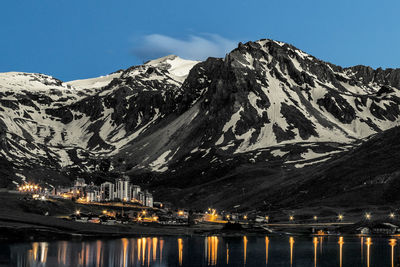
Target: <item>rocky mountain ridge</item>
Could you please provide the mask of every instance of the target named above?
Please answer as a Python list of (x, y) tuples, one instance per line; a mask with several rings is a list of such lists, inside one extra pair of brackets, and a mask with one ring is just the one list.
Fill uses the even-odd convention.
[[(112, 172), (124, 172), (154, 186), (171, 183), (171, 187), (179, 187), (179, 184), (200, 185), (227, 174), (230, 169), (246, 164), (264, 164), (267, 169), (273, 163), (280, 168), (300, 169), (310, 165), (328, 162), (338, 155), (353, 149), (369, 137), (400, 124), (400, 69), (374, 69), (363, 66), (344, 68), (320, 60), (288, 44), (266, 39), (239, 45), (224, 58), (210, 58), (203, 62), (185, 60), (175, 56), (169, 56), (98, 78), (66, 82), (42, 74), (0, 73), (0, 151), (6, 170), (4, 186), (31, 178), (32, 170), (49, 170), (38, 172), (33, 179), (41, 179), (50, 172), (63, 183), (77, 175), (89, 175), (100, 170), (106, 174)], [(49, 183), (58, 180), (46, 178)]]

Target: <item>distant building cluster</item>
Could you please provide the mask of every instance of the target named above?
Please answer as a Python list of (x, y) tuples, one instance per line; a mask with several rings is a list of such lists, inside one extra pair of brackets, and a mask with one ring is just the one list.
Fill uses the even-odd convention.
[(130, 183), (129, 178), (125, 177), (116, 179), (115, 183), (107, 182), (103, 183), (99, 186), (92, 184), (86, 184), (85, 180), (81, 178), (77, 178), (74, 183), (72, 187), (59, 188), (56, 194), (65, 198), (72, 198), (74, 197), (83, 200), (87, 202), (108, 202), (112, 201), (133, 202), (138, 202), (145, 206), (149, 207), (153, 207), (153, 195), (146, 190), (142, 191), (140, 186), (136, 185)]

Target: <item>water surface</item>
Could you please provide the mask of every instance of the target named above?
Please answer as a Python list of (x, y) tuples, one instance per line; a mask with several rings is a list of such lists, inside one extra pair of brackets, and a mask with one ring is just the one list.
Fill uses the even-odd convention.
[(318, 266), (353, 267), (363, 266), (368, 267), (395, 267), (398, 262), (397, 258), (400, 254), (400, 244), (396, 238), (342, 237), (300, 237), (278, 236), (246, 236), (240, 237), (194, 236), (192, 237), (160, 237), (126, 238), (108, 240), (39, 242), (16, 243), (12, 244), (0, 243), (0, 266), (13, 266), (22, 267), (47, 266), (51, 267), (60, 266), (82, 267), (135, 266), (265, 266), (273, 267), (280, 266), (292, 267), (297, 266), (314, 267)]

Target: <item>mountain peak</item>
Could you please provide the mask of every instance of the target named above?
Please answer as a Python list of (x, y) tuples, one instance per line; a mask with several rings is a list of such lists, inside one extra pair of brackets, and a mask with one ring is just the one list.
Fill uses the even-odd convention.
[(146, 62), (145, 65), (159, 68), (160, 69), (166, 70), (173, 75), (180, 77), (186, 77), (192, 67), (198, 63), (200, 62), (198, 61), (183, 59), (175, 55), (169, 55), (164, 57), (163, 57)]

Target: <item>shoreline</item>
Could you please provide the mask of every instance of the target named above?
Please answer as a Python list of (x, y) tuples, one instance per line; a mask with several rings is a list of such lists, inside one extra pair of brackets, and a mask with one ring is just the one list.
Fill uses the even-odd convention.
[[(227, 229), (223, 229), (222, 225), (194, 225), (190, 226), (140, 225), (136, 224), (122, 225), (106, 225), (68, 221), (57, 218), (46, 216), (31, 214), (32, 221), (28, 221), (15, 218), (15, 216), (3, 214), (0, 213), (0, 242), (15, 242), (73, 240), (79, 241), (84, 240), (109, 239), (115, 239), (125, 237), (148, 237), (171, 236), (191, 236), (195, 235), (202, 236), (215, 236), (228, 237), (251, 236), (261, 235), (276, 236), (302, 236), (306, 237), (315, 236), (321, 236), (317, 234), (309, 232), (309, 224), (274, 224), (282, 227), (274, 228), (270, 231), (260, 227), (255, 227), (233, 230)], [(360, 234), (342, 232), (338, 233), (324, 234), (322, 236), (360, 236)], [(369, 234), (363, 236), (382, 237), (388, 237), (394, 235), (382, 234)], [(352, 223), (345, 223), (349, 226), (356, 225)]]

